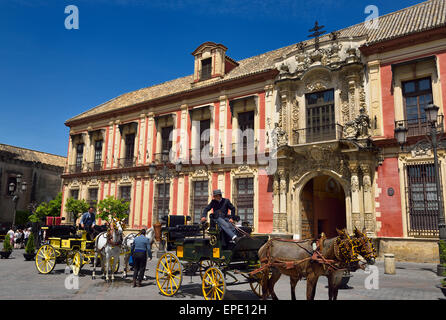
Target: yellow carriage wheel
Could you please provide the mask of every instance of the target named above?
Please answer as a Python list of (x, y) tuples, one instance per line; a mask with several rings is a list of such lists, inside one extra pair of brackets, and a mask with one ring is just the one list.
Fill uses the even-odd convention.
[(79, 273), (83, 265), (83, 257), (80, 251), (75, 251), (73, 256), (72, 263), (71, 267), (73, 271), (73, 274), (77, 276)]
[(165, 253), (159, 260), (156, 269), (156, 277), (157, 285), (162, 294), (167, 296), (171, 296), (175, 294), (179, 289), (181, 285), (182, 281), (182, 270), (181, 265), (178, 259), (175, 254), (169, 253)]
[[(260, 272), (250, 277), (250, 281), (249, 283), (252, 291), (260, 298), (262, 298), (262, 287), (264, 282), (264, 278), (263, 278), (265, 274), (264, 272)], [(268, 275), (268, 279), (272, 278), (271, 277), (271, 273), (269, 270)]]
[(47, 274), (51, 272), (54, 268), (56, 264), (56, 251), (53, 246), (49, 245), (50, 244), (46, 244), (42, 246), (38, 249), (38, 250), (35, 257), (35, 261), (36, 267), (39, 272), (43, 274)]
[(216, 267), (217, 265), (218, 264), (214, 261), (209, 259), (204, 259), (199, 262), (199, 271), (201, 279), (203, 279), (204, 274), (208, 268), (209, 269), (211, 267)]
[(202, 289), (203, 295), (206, 300), (223, 300), (226, 290), (226, 285), (224, 277), (222, 272), (218, 268), (214, 267), (209, 267), (206, 271), (203, 277), (202, 282)]

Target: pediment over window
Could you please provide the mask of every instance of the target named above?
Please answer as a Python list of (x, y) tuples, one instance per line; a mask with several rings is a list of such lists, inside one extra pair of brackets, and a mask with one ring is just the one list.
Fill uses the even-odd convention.
[(228, 73), (234, 68), (238, 66), (237, 62), (226, 55), (227, 48), (223, 45), (212, 42), (205, 42), (192, 52), (192, 54), (195, 58), (194, 69), (194, 82), (203, 81), (218, 77), (224, 77), (224, 75)]

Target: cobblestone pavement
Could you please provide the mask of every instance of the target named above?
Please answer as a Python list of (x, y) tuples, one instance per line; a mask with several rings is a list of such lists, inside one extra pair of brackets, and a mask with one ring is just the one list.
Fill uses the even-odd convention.
[[(148, 269), (146, 273), (148, 280), (143, 282), (143, 288), (131, 288), (131, 278), (121, 279), (122, 266), (114, 283), (107, 283), (98, 275), (95, 281), (91, 279), (92, 265), (85, 265), (79, 277), (79, 289), (66, 289), (65, 284), (66, 277), (65, 270), (65, 264), (57, 264), (55, 268), (50, 274), (44, 275), (37, 272), (34, 262), (25, 261), (23, 257), (24, 249), (14, 251), (9, 259), (0, 259), (0, 300), (15, 299), (155, 299), (159, 300), (172, 299), (178, 300), (185, 299), (203, 299), (201, 291), (201, 282), (199, 276), (184, 276), (180, 290), (174, 297), (166, 297), (160, 294), (156, 284), (155, 276), (156, 258), (148, 262)], [(441, 277), (436, 276), (434, 264), (425, 264), (397, 262), (396, 275), (385, 275), (383, 261), (378, 261), (376, 265), (379, 271), (379, 289), (365, 289), (365, 279), (370, 275), (360, 270), (354, 273), (348, 284), (352, 288), (339, 291), (338, 300), (433, 300), (445, 299), (443, 295), (436, 285), (440, 283)], [(258, 300), (257, 296), (252, 292), (248, 284), (227, 287), (225, 299), (234, 300)], [(290, 300), (290, 293), (289, 278), (283, 275), (276, 285), (275, 291), (279, 299)], [(328, 300), (327, 281), (326, 277), (321, 277), (318, 283), (316, 295), (316, 300)], [(305, 300), (305, 281), (300, 281), (296, 288), (296, 297), (300, 300)], [(128, 274), (132, 277), (132, 271)]]

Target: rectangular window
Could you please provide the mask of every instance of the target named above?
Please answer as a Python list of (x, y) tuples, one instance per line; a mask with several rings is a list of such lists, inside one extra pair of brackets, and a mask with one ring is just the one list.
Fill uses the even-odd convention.
[(254, 148), (254, 111), (248, 111), (250, 112), (246, 112), (238, 113), (238, 125), (242, 135), (241, 139), (239, 139), (238, 143), (242, 144), (243, 151), (244, 150), (249, 150), (253, 152)]
[(99, 141), (95, 141), (94, 158), (94, 171), (98, 171), (101, 170), (102, 162), (102, 149), (103, 141), (101, 140), (97, 140)]
[(209, 119), (207, 120), (201, 120), (200, 123), (200, 152), (202, 151), (205, 146), (210, 144), (210, 121)]
[(79, 200), (79, 189), (74, 189), (70, 190), (70, 197), (76, 200)]
[(76, 157), (75, 168), (75, 172), (81, 172), (82, 170), (83, 159), (84, 145), (83, 143), (79, 143), (76, 147)]
[(408, 181), (407, 185), (409, 224), (409, 235), (412, 236), (431, 237), (438, 236), (438, 219), (439, 205), (437, 196), (436, 177), (434, 166), (433, 164), (422, 164), (418, 165), (410, 165), (406, 167), (407, 171), (407, 177)]
[(120, 189), (120, 199), (121, 199), (127, 202), (131, 202), (131, 186), (121, 186)]
[(135, 134), (127, 134), (125, 137), (125, 150), (124, 167), (132, 167), (134, 164), (134, 156), (135, 138)]
[[(167, 184), (157, 184), (157, 190), (156, 209), (156, 213), (158, 216), (159, 222), (163, 216), (165, 216), (169, 215), (170, 190), (170, 183), (165, 183)], [(164, 206), (164, 210), (163, 212), (163, 208)]]
[(98, 188), (91, 188), (93, 189), (88, 189), (88, 193), (89, 197), (88, 201), (90, 206), (92, 206), (96, 207), (98, 198)]
[(237, 190), (236, 199), (236, 207), (238, 216), (240, 216), (240, 222), (247, 221), (252, 227), (254, 224), (254, 183), (253, 185), (254, 179), (252, 178), (241, 178), (236, 180), (236, 192)]
[(335, 121), (334, 98), (334, 89), (325, 91), (306, 94), (306, 143), (331, 140), (336, 139), (336, 126)]
[(172, 147), (172, 141), (170, 136), (172, 131), (173, 131), (173, 126), (168, 126), (170, 127), (163, 127), (161, 130), (161, 141), (162, 139), (161, 148), (161, 153), (166, 151), (170, 152)]
[(212, 58), (207, 58), (209, 59), (203, 59), (201, 62), (201, 80), (206, 80), (211, 78), (212, 74)]
[(426, 121), (425, 107), (433, 102), (431, 82), (431, 78), (431, 77), (408, 81), (402, 83), (405, 111), (408, 129), (408, 136), (412, 136), (423, 135), (427, 133), (427, 129), (428, 127)]
[(194, 223), (199, 223), (201, 218), (201, 215), (203, 210), (208, 204), (209, 194), (208, 185), (208, 181), (206, 180), (204, 181), (197, 181), (193, 182), (193, 199), (192, 203), (193, 207), (192, 209), (193, 213), (193, 219)]

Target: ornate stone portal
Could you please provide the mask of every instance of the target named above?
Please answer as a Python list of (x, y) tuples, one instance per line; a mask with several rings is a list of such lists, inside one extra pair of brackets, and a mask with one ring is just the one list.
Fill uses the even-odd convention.
[[(340, 38), (338, 34), (332, 34), (328, 37), (323, 37), (316, 42), (301, 43), (296, 49), (277, 59), (276, 65), (279, 72), (278, 78), (275, 84), (278, 94), (277, 116), (272, 137), (273, 143), (278, 149), (278, 170), (273, 182), (274, 210), (273, 232), (302, 235), (302, 214), (304, 210), (301, 197), (302, 190), (311, 179), (321, 176), (328, 176), (342, 187), (345, 196), (346, 226), (351, 233), (354, 227), (366, 227), (370, 234), (375, 230), (373, 178), (377, 161), (376, 151), (370, 142), (371, 130), (371, 123), (366, 102), (364, 86), (364, 69), (358, 48), (366, 39)], [(312, 123), (307, 121), (306, 94), (333, 89), (336, 136), (334, 141), (331, 135), (329, 141), (319, 141), (308, 143), (298, 134), (309, 127)]]

